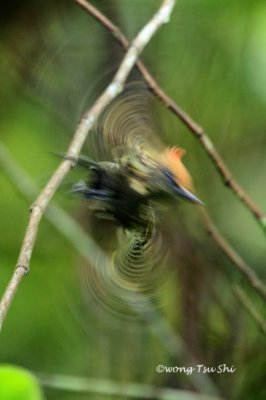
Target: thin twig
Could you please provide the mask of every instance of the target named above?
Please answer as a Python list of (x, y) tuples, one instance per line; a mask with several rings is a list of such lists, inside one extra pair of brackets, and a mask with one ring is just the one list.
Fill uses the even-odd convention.
[(145, 399), (168, 400), (174, 400), (178, 399), (187, 400), (218, 400), (218, 398), (211, 396), (188, 391), (162, 387), (158, 387), (144, 384), (132, 383), (120, 383), (108, 380), (78, 377), (74, 376), (56, 375), (51, 375), (40, 373), (35, 373), (35, 375), (42, 386), (54, 389), (68, 391), (78, 393), (94, 393), (116, 397), (138, 398)]
[[(227, 185), (249, 209), (266, 232), (266, 216), (254, 203), (233, 178), (231, 173), (202, 127), (201, 127), (189, 116), (162, 90), (142, 62), (138, 59), (136, 66), (142, 75), (151, 90), (163, 103), (167, 107), (177, 116), (178, 116), (189, 129), (197, 138), (200, 142), (218, 170), (224, 181)], [(263, 283), (252, 269), (237, 253), (220, 233), (206, 211), (202, 210), (203, 217), (206, 228), (210, 235), (230, 260), (240, 271), (250, 283), (255, 290), (262, 296), (265, 301), (266, 297), (266, 290)], [(117, 26), (113, 23), (95, 7), (91, 5), (88, 1), (82, 0), (73, 0), (80, 6), (89, 13), (105, 27), (111, 32), (125, 50), (128, 49), (129, 41)]]
[(241, 304), (248, 313), (257, 324), (263, 334), (264, 333), (266, 336), (266, 322), (264, 318), (263, 317), (254, 306), (246, 294), (241, 287), (237, 286), (232, 290), (237, 298)]
[(212, 238), (227, 257), (236, 267), (240, 272), (248, 281), (250, 284), (262, 298), (266, 302), (266, 287), (254, 271), (243, 259), (232, 247), (219, 231), (218, 229), (212, 221), (208, 214), (205, 210), (201, 208), (200, 212), (207, 231)]
[[(112, 81), (104, 92), (100, 96), (90, 110), (85, 113), (74, 135), (67, 152), (67, 156), (71, 158), (77, 158), (86, 139), (88, 132), (93, 126), (96, 119), (105, 108), (123, 89), (126, 80), (136, 61), (138, 56), (162, 24), (168, 22), (176, 0), (163, 0), (159, 9), (148, 23), (143, 28), (133, 41), (121, 63), (119, 68)], [(28, 273), (30, 261), (40, 221), (50, 200), (73, 164), (70, 159), (64, 159), (54, 173), (51, 178), (34, 203), (31, 208), (31, 213), (16, 267), (13, 275), (4, 293), (0, 303), (0, 327), (1, 327), (17, 289), (23, 277)]]
[[(225, 163), (207, 134), (201, 126), (197, 123), (183, 110), (163, 91), (142, 62), (138, 59), (136, 66), (151, 90), (163, 103), (169, 109), (181, 120), (199, 141), (209, 157), (211, 159), (225, 184), (238, 198), (254, 216), (266, 235), (266, 214), (261, 210), (233, 177), (231, 172)], [(124, 50), (127, 50), (130, 44), (128, 40), (121, 30), (96, 8), (87, 1), (83, 0), (73, 0), (81, 7), (88, 12), (106, 28), (113, 34)]]

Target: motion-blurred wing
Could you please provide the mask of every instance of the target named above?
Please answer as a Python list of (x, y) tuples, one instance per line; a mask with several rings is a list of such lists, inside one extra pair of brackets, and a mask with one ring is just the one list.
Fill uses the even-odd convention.
[(116, 160), (127, 156), (129, 152), (136, 152), (141, 148), (149, 147), (149, 149), (157, 147), (154, 122), (151, 117), (151, 95), (144, 83), (140, 82), (135, 82), (127, 85), (123, 93), (114, 100), (102, 114), (98, 120), (94, 133), (95, 137), (96, 153), (106, 159), (106, 157)]
[(145, 311), (147, 301), (155, 300), (156, 305), (160, 304), (158, 289), (164, 280), (164, 264), (163, 259), (165, 253), (160, 232), (152, 229), (148, 238), (145, 232), (130, 232), (126, 235), (121, 233), (122, 236), (118, 247), (110, 259), (110, 263), (97, 265), (92, 268), (88, 268), (86, 272), (86, 281), (89, 288), (89, 292), (99, 312), (106, 310), (109, 317), (116, 316), (122, 321), (138, 323), (143, 323), (140, 317)]

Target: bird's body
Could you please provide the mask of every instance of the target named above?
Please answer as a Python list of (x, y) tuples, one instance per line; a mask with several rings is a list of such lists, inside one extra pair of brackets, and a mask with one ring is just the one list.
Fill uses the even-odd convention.
[[(88, 159), (87, 166), (90, 173), (86, 183), (76, 185), (75, 192), (82, 194), (85, 198), (94, 202), (94, 209), (98, 215), (104, 218), (113, 219), (117, 224), (127, 228), (134, 228), (147, 224), (149, 216), (147, 210), (151, 208), (151, 203), (155, 204), (168, 200), (169, 202), (175, 198), (182, 197), (192, 201), (199, 202), (195, 196), (186, 189), (186, 187), (178, 184), (177, 174), (180, 170), (181, 179), (187, 187), (191, 187), (191, 180), (187, 171), (181, 161), (181, 157), (183, 153), (181, 149), (175, 148), (152, 157), (145, 151), (141, 149), (118, 162), (105, 162), (93, 163)], [(86, 166), (85, 159), (83, 159), (83, 166)]]

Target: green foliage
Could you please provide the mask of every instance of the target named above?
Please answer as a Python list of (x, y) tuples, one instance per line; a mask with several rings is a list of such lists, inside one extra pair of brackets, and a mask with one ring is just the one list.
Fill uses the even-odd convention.
[(40, 388), (35, 377), (31, 373), (26, 370), (19, 367), (14, 366), (10, 365), (5, 365), (1, 364), (0, 367), (0, 381), (1, 395), (1, 399), (6, 400), (44, 400), (44, 398)]

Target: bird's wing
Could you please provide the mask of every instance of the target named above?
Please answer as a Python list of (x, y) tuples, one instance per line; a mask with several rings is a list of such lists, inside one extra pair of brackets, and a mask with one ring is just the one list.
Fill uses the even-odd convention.
[(144, 83), (140, 82), (135, 82), (127, 85), (123, 93), (116, 98), (107, 108), (98, 119), (94, 133), (94, 140), (96, 148), (96, 153), (103, 159), (111, 159), (117, 161), (131, 153), (138, 152), (140, 148), (153, 147), (154, 149), (158, 146), (156, 142), (157, 138), (155, 134), (155, 126), (152, 118), (151, 105), (151, 95)]

